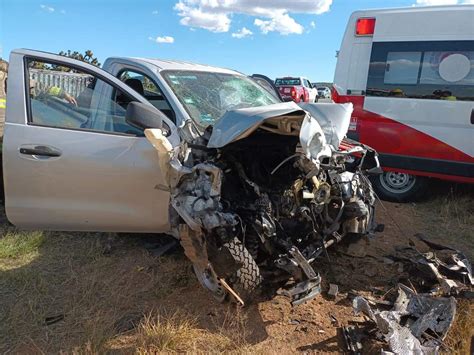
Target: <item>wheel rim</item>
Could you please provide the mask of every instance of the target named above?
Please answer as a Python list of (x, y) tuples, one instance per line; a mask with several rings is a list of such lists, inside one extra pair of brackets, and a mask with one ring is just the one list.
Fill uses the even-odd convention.
[(399, 172), (385, 172), (379, 176), (380, 182), (383, 188), (392, 193), (396, 194), (400, 194), (405, 193), (411, 190), (414, 186), (416, 182), (416, 177), (412, 175)]
[(218, 280), (210, 264), (206, 269), (203, 270), (194, 265), (193, 264), (193, 268), (198, 280), (203, 287), (210, 291), (215, 299), (220, 302), (224, 301), (227, 295), (227, 291), (221, 284)]

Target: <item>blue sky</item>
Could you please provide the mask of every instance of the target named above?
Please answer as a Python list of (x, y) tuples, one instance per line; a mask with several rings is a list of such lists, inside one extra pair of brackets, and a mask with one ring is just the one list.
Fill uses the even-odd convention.
[(416, 3), (456, 3), (456, 0), (282, 0), (99, 0), (92, 1), (67, 0), (0, 0), (0, 56), (7, 59), (11, 50), (15, 48), (27, 48), (55, 52), (68, 49), (82, 51), (90, 48), (102, 63), (109, 56), (132, 56), (177, 59), (232, 68), (248, 74), (258, 73), (265, 74), (272, 78), (285, 75), (303, 75), (314, 81), (332, 81), (336, 61), (335, 54), (338, 49), (350, 14), (358, 9), (410, 6)]

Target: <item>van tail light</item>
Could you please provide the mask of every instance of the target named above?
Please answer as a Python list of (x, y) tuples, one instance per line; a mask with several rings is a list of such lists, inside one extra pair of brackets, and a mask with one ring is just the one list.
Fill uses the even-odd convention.
[(358, 18), (356, 24), (356, 36), (372, 36), (374, 33), (375, 26), (376, 20), (375, 18)]
[(333, 85), (331, 88), (331, 97), (332, 101), (336, 102), (334, 103), (339, 103), (339, 95), (335, 87)]
[(292, 98), (296, 98), (296, 89), (297, 88), (293, 87), (291, 89), (291, 96)]

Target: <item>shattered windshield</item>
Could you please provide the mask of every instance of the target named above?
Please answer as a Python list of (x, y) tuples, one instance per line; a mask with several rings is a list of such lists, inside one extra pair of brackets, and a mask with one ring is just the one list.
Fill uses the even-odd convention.
[(161, 73), (179, 100), (193, 120), (201, 127), (206, 127), (215, 123), (226, 111), (243, 108), (263, 106), (280, 102), (266, 90), (251, 79), (242, 75), (228, 74), (209, 72), (179, 71), (164, 71)]

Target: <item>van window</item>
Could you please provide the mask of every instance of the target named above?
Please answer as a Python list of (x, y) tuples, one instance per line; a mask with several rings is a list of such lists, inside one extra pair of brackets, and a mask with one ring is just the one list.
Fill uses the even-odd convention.
[(384, 84), (416, 84), (417, 82), (422, 53), (420, 52), (388, 52), (384, 79)]
[(402, 98), (408, 98), (474, 101), (474, 41), (430, 41), (428, 42), (374, 42), (371, 57), (368, 76), (366, 96), (386, 96)]

